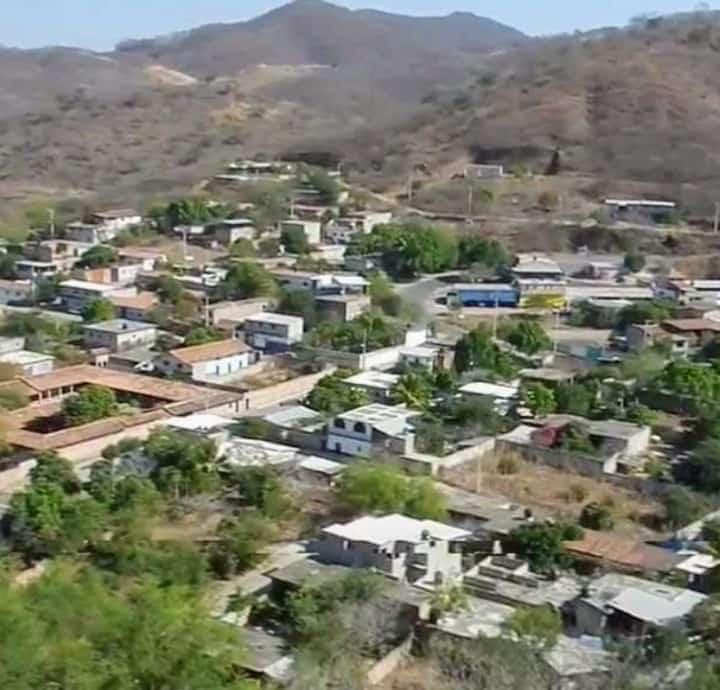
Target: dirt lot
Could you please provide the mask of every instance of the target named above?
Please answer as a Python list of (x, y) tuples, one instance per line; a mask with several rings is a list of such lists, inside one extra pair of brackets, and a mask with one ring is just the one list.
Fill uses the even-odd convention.
[[(572, 518), (578, 518), (584, 505), (591, 502), (597, 502), (610, 508), (615, 520), (615, 530), (625, 535), (646, 539), (657, 534), (644, 524), (650, 517), (659, 513), (661, 509), (657, 501), (628, 490), (622, 489), (601, 481), (564, 472), (549, 467), (524, 462), (517, 454), (486, 459), (483, 463), (480, 476), (473, 470), (459, 471), (446, 479), (448, 483), (474, 492), (480, 487), (497, 492), (531, 508), (541, 509)], [(514, 470), (511, 474), (499, 472), (498, 467), (501, 463)]]

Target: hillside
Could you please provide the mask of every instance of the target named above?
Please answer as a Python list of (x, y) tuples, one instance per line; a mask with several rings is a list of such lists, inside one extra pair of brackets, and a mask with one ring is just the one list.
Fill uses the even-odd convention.
[(387, 63), (415, 65), (441, 59), (453, 59), (456, 53), (472, 53), (485, 52), (526, 40), (522, 33), (491, 20), (477, 17), (471, 14), (455, 14), (447, 17), (417, 18), (372, 11), (354, 11), (319, 0), (298, 0), (248, 22), (205, 26), (179, 35), (141, 41), (129, 41), (120, 46), (116, 53), (143, 57), (200, 76), (230, 75), (251, 65), (260, 64), (314, 64), (334, 66)]
[(449, 178), (469, 161), (504, 162), (508, 167), (527, 164), (542, 173), (556, 148), (560, 150), (563, 171), (591, 177), (590, 194), (655, 194), (672, 197), (706, 212), (716, 197), (720, 177), (720, 21), (715, 14), (702, 13), (649, 21), (629, 28), (597, 30), (584, 35), (529, 40), (513, 30), (476, 16), (456, 13), (443, 18), (412, 18), (374, 11), (352, 11), (316, 0), (300, 0), (246, 23), (202, 27), (179, 35), (127, 43), (108, 55), (70, 49), (32, 51), (0, 50), (0, 189), (21, 183), (95, 192), (120, 200), (170, 192), (213, 172), (221, 162), (240, 156), (314, 150), (334, 152), (361, 181), (378, 189), (397, 188), (412, 167), (421, 164), (437, 178)]

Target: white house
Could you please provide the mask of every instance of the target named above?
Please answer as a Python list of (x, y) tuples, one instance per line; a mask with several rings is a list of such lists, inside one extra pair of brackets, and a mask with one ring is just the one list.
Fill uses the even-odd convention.
[(155, 369), (168, 376), (177, 376), (186, 377), (196, 381), (211, 382), (231, 379), (241, 371), (257, 361), (257, 355), (242, 341), (230, 339), (194, 346), (175, 349), (158, 356), (155, 361)]
[(32, 300), (34, 290), (33, 285), (30, 281), (18, 281), (4, 280), (0, 279), (0, 304), (6, 305), (9, 304), (16, 304), (28, 302)]
[(51, 355), (25, 350), (25, 338), (21, 337), (4, 337), (0, 339), (0, 364), (10, 365), (16, 368), (20, 375), (25, 376), (36, 376), (49, 373), (54, 369), (55, 358)]
[(120, 352), (141, 347), (149, 347), (155, 344), (157, 337), (157, 328), (154, 324), (122, 319), (116, 319), (88, 325), (84, 326), (85, 334), (85, 345), (89, 348), (106, 348), (113, 352)]
[(236, 330), (238, 337), (242, 330), (246, 342), (257, 349), (278, 351), (287, 349), (296, 343), (302, 341), (303, 335), (304, 322), (302, 317), (266, 312), (261, 312), (246, 318), (241, 329)]
[(107, 243), (113, 240), (119, 232), (112, 227), (107, 227), (100, 225), (90, 224), (82, 222), (72, 222), (67, 225), (65, 229), (66, 238), (74, 242), (83, 243), (93, 245)]
[(59, 295), (62, 302), (68, 312), (78, 314), (82, 312), (86, 305), (97, 299), (109, 299), (115, 296), (131, 297), (137, 295), (137, 289), (133, 287), (122, 287), (117, 285), (78, 280), (66, 280), (60, 284)]
[(133, 209), (110, 209), (93, 214), (92, 218), (93, 222), (100, 226), (117, 234), (123, 230), (142, 223), (142, 215)]
[(436, 585), (461, 579), (463, 574), (462, 551), (462, 542), (471, 537), (471, 532), (430, 520), (420, 520), (397, 514), (378, 516), (366, 516), (344, 524), (333, 524), (322, 530), (320, 538), (315, 545), (321, 560), (356, 568), (375, 569), (392, 578), (403, 581)]
[(326, 444), (328, 451), (349, 455), (370, 458), (374, 453), (390, 452), (405, 456), (414, 450), (414, 429), (409, 422), (411, 418), (416, 417), (419, 413), (401, 406), (394, 407), (381, 404), (371, 404), (346, 412), (335, 417), (328, 426)]

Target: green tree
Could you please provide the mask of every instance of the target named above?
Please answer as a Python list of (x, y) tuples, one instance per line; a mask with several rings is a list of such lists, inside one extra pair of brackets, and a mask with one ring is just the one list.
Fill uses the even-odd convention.
[(260, 240), (258, 244), (258, 252), (260, 256), (270, 258), (277, 257), (280, 253), (280, 243), (276, 238), (266, 237)]
[(180, 298), (184, 290), (181, 284), (175, 276), (167, 274), (157, 278), (154, 288), (156, 293), (162, 302), (168, 304), (175, 304)]
[(307, 173), (305, 181), (314, 189), (319, 193), (317, 200), (319, 204), (330, 206), (335, 205), (338, 201), (340, 190), (340, 184), (324, 170), (320, 168), (313, 168)]
[(186, 335), (184, 341), (184, 345), (188, 347), (205, 344), (216, 341), (223, 340), (225, 336), (222, 332), (212, 329), (204, 327), (194, 327)]
[(405, 331), (403, 325), (373, 313), (366, 313), (347, 323), (324, 322), (306, 336), (306, 341), (310, 346), (328, 348), (348, 352), (362, 353), (397, 345), (402, 341)]
[(558, 612), (549, 606), (541, 606), (537, 607), (526, 607), (518, 608), (509, 619), (506, 626), (510, 633), (532, 648), (538, 650), (549, 650), (555, 645), (563, 629), (561, 618)]
[(542, 417), (552, 413), (556, 410), (557, 406), (554, 390), (540, 383), (531, 383), (524, 388), (523, 395), (524, 403), (536, 417)]
[(589, 503), (583, 507), (579, 520), (579, 524), (583, 527), (587, 529), (607, 531), (613, 529), (614, 525), (612, 514), (608, 507), (597, 503)]
[(558, 411), (564, 413), (584, 417), (589, 417), (594, 407), (597, 396), (597, 389), (590, 381), (588, 384), (576, 383), (564, 383), (557, 386), (555, 393)]
[(264, 516), (274, 520), (286, 517), (292, 509), (293, 503), (285, 483), (282, 478), (273, 468), (249, 466), (235, 469), (226, 481), (227, 485), (237, 492), (238, 496), (243, 504), (256, 509)]
[(396, 293), (392, 282), (384, 272), (376, 271), (369, 278), (369, 291), (372, 306), (380, 310), (387, 315), (396, 317), (401, 315), (403, 307), (403, 299)]
[(341, 375), (334, 374), (321, 379), (305, 400), (305, 404), (309, 407), (320, 412), (325, 412), (333, 415), (369, 404), (370, 400), (366, 392), (359, 388), (352, 387), (344, 383)]
[(445, 513), (445, 501), (431, 480), (424, 478), (407, 477), (400, 471), (389, 465), (366, 463), (357, 463), (348, 467), (337, 484), (335, 497), (338, 509), (349, 514), (378, 513), (402, 513), (421, 519), (441, 519)]
[(670, 488), (662, 494), (660, 498), (663, 508), (663, 521), (666, 526), (671, 529), (678, 529), (684, 527), (700, 518), (707, 508), (706, 503), (686, 488), (679, 486), (675, 486)]
[(522, 352), (532, 355), (536, 354), (541, 351), (550, 349), (552, 346), (552, 342), (540, 324), (536, 321), (522, 320), (506, 329), (503, 335), (504, 339)]
[(78, 392), (64, 399), (61, 408), (61, 412), (67, 423), (72, 426), (76, 426), (85, 424), (115, 415), (117, 411), (117, 402), (115, 394), (111, 389), (96, 385), (87, 385)]
[(163, 428), (153, 431), (145, 444), (145, 452), (157, 465), (152, 478), (160, 490), (177, 498), (182, 496), (203, 493), (217, 486), (218, 480), (216, 469), (217, 447), (212, 439), (198, 437), (194, 435)]
[(82, 486), (71, 463), (54, 451), (42, 451), (35, 457), (35, 465), (30, 471), (29, 476), (31, 484), (58, 484), (65, 494), (74, 494), (80, 492)]
[(17, 273), (15, 265), (18, 258), (14, 253), (5, 252), (0, 255), (0, 279), (7, 280), (15, 280), (17, 277)]
[(459, 267), (466, 268), (478, 264), (492, 269), (496, 271), (505, 266), (509, 266), (512, 262), (512, 257), (502, 245), (497, 240), (484, 237), (477, 234), (467, 234), (461, 236), (459, 240), (459, 254), (458, 263)]
[(272, 296), (277, 290), (277, 285), (271, 273), (263, 265), (253, 262), (242, 262), (231, 267), (221, 285), (220, 292), (225, 298), (242, 300), (255, 297)]
[(77, 264), (78, 267), (91, 269), (111, 266), (118, 261), (118, 252), (112, 247), (104, 245), (95, 245), (83, 253)]
[(242, 678), (237, 672), (242, 641), (237, 630), (211, 618), (199, 593), (185, 587), (163, 587), (152, 579), (129, 583), (122, 587), (110, 582), (94, 569), (62, 563), (48, 569), (44, 577), (24, 588), (13, 588), (7, 583), (0, 583), (0, 622), (5, 642), (0, 647), (0, 687), (14, 690), (61, 687), (75, 690), (189, 688), (200, 690), (251, 690), (258, 686)]
[(103, 298), (98, 298), (89, 302), (82, 311), (82, 318), (87, 323), (97, 323), (113, 319), (115, 314), (115, 308), (113, 304), (110, 300)]
[(582, 531), (575, 525), (563, 523), (555, 524), (533, 524), (523, 525), (510, 533), (510, 540), (513, 551), (528, 561), (533, 570), (543, 573), (552, 573), (558, 568), (566, 567), (570, 562), (564, 548), (564, 542), (578, 539), (582, 537)]
[(409, 371), (401, 376), (390, 392), (391, 399), (394, 404), (403, 404), (413, 409), (420, 410), (426, 410), (430, 405), (433, 395), (433, 385), (427, 373), (422, 371)]
[(243, 572), (251, 568), (261, 561), (264, 555), (264, 550), (275, 534), (272, 523), (259, 513), (252, 511), (246, 511), (236, 518), (223, 521), (217, 529), (217, 541), (210, 555), (210, 565), (216, 575), (225, 578), (237, 573)]
[(501, 351), (493, 340), (492, 335), (486, 327), (480, 326), (462, 337), (456, 345), (454, 365), (459, 374), (475, 369), (483, 370), (504, 379), (510, 379), (515, 374), (517, 367), (513, 358)]
[(619, 318), (619, 325), (624, 328), (630, 325), (635, 324), (656, 323), (670, 318), (672, 311), (671, 305), (663, 302), (653, 301), (648, 302), (636, 302), (625, 307), (620, 311)]
[(623, 265), (629, 272), (636, 273), (642, 271), (646, 263), (646, 258), (644, 255), (636, 253), (629, 253), (625, 255)]
[(231, 257), (244, 258), (251, 258), (256, 256), (257, 252), (252, 241), (246, 238), (240, 238), (231, 245), (229, 251)]
[(286, 252), (290, 254), (309, 254), (311, 247), (306, 234), (302, 227), (291, 226), (283, 228), (280, 241), (284, 247)]
[(318, 312), (313, 292), (309, 290), (286, 290), (282, 292), (277, 308), (278, 313), (298, 316), (303, 318), (305, 330), (309, 330), (315, 327), (319, 319)]

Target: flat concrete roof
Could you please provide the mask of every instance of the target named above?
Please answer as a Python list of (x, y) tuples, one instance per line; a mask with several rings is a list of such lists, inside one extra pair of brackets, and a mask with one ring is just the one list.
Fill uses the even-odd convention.
[(123, 319), (114, 319), (112, 320), (90, 324), (84, 326), (85, 330), (90, 331), (98, 331), (115, 334), (131, 333), (158, 329), (155, 324)]
[(13, 365), (22, 366), (30, 365), (48, 361), (53, 361), (55, 358), (51, 355), (24, 350), (17, 350), (17, 351), (0, 354), (0, 362)]

